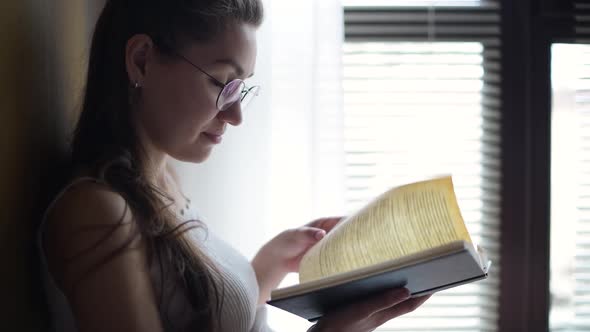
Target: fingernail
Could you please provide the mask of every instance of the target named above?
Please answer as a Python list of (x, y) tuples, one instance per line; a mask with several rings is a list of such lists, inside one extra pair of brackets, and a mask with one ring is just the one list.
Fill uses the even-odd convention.
[(323, 238), (325, 234), (325, 232), (323, 231), (317, 231), (315, 234), (315, 238), (319, 240)]

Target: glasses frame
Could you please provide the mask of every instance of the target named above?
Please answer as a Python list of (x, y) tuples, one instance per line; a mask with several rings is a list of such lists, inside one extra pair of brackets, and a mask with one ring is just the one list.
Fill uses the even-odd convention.
[(236, 79), (232, 80), (227, 83), (224, 83), (220, 81), (195, 64), (190, 60), (188, 58), (177, 52), (175, 52), (176, 55), (208, 77), (213, 80), (216, 85), (221, 88), (216, 100), (216, 106), (219, 111), (225, 111), (229, 109), (236, 101), (226, 105), (227, 106), (223, 108), (219, 107), (219, 101), (226, 87), (235, 82), (239, 82), (238, 84), (242, 87), (240, 91), (241, 95), (239, 99), (241, 107), (244, 108), (249, 104), (242, 104), (242, 102), (248, 94), (253, 94), (252, 97), (258, 96), (258, 91), (261, 87), (256, 85), (249, 87), (245, 84), (244, 80), (240, 79)]

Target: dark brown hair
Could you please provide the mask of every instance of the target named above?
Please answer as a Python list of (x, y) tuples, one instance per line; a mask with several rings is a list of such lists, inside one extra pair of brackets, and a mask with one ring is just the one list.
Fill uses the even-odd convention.
[[(148, 158), (135, 129), (132, 115), (134, 90), (128, 78), (125, 65), (125, 49), (127, 41), (134, 35), (142, 33), (150, 36), (162, 56), (171, 56), (191, 42), (207, 42), (216, 37), (228, 24), (243, 23), (260, 26), (263, 15), (261, 0), (108, 0), (97, 22), (92, 40), (84, 97), (80, 115), (71, 144), (71, 170), (83, 168), (90, 170), (90, 175), (107, 185), (125, 199), (138, 224), (138, 232), (147, 240), (150, 265), (156, 258), (162, 267), (170, 267), (169, 272), (182, 281), (193, 310), (197, 313), (193, 326), (205, 331), (215, 331), (219, 325), (218, 319), (222, 295), (214, 283), (216, 270), (210, 260), (183, 235), (190, 228), (204, 226), (201, 222), (193, 220), (179, 224), (168, 208), (171, 199), (148, 180), (145, 172)], [(162, 307), (166, 301), (160, 293), (159, 307), (166, 330), (177, 330), (166, 314), (166, 309)], [(102, 264), (117, 253), (112, 253)], [(163, 276), (162, 280), (171, 277)]]

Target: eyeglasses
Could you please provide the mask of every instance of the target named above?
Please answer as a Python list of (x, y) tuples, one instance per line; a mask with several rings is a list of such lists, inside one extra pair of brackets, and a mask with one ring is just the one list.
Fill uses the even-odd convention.
[(250, 102), (259, 93), (260, 87), (258, 86), (247, 87), (244, 81), (240, 79), (235, 79), (227, 83), (223, 83), (202, 69), (184, 56), (177, 52), (176, 55), (213, 80), (221, 89), (216, 101), (216, 106), (219, 111), (225, 111), (232, 105), (239, 100), (241, 108), (244, 109)]

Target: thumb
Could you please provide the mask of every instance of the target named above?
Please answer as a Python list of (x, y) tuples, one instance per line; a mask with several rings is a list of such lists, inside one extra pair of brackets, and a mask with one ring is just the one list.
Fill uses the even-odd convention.
[(306, 239), (311, 240), (318, 241), (322, 239), (326, 234), (325, 230), (319, 228), (313, 227), (303, 226), (305, 227), (300, 227), (299, 230), (300, 234), (304, 236)]

